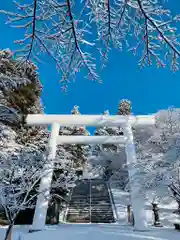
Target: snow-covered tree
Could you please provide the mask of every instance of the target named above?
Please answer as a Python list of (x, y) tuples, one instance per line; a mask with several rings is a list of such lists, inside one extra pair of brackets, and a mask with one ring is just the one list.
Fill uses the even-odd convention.
[[(0, 204), (3, 209), (9, 224), (5, 240), (8, 239), (10, 232), (20, 213), (27, 209), (34, 209), (36, 205), (36, 200), (39, 194), (44, 194), (43, 192), (39, 192), (39, 185), (41, 177), (44, 176), (45, 170), (47, 170), (43, 167), (47, 164), (48, 158), (48, 152), (43, 153), (39, 150), (31, 147), (26, 147), (22, 146), (18, 149), (16, 146), (15, 152), (10, 152), (10, 148), (8, 153), (0, 153)], [(75, 169), (72, 163), (72, 155), (61, 149), (61, 155), (57, 157), (54, 161), (55, 166), (53, 180), (51, 186), (51, 192), (49, 200), (49, 210), (53, 211), (51, 206), (55, 200), (60, 199), (59, 204), (66, 200), (62, 197), (65, 197), (66, 192), (72, 187), (72, 185), (76, 179), (75, 174)], [(47, 220), (51, 223), (50, 217), (52, 216), (47, 216)]]
[[(94, 148), (94, 157), (91, 157), (91, 161), (96, 169), (97, 172), (98, 170), (102, 174), (108, 175), (108, 177), (112, 176), (111, 180), (119, 181), (119, 184), (123, 187), (125, 184), (127, 180), (127, 174), (126, 158), (124, 148), (121, 147), (117, 145), (111, 144), (104, 144), (102, 145), (96, 145)], [(121, 127), (116, 127), (102, 126), (104, 127), (97, 128), (95, 134), (95, 135), (99, 135), (116, 136), (123, 135), (123, 131)], [(120, 115), (130, 115), (131, 113), (131, 103), (128, 99), (123, 99), (119, 102), (117, 114)], [(104, 113), (105, 115), (110, 114), (108, 113), (110, 112), (106, 111)]]
[(118, 110), (117, 115), (131, 115), (132, 113), (132, 104), (130, 100), (126, 99), (122, 99), (119, 104), (118, 106)]
[[(34, 207), (35, 205), (37, 194), (44, 194), (39, 192), (38, 187), (40, 179), (44, 172), (44, 166), (47, 160), (48, 150), (47, 146), (49, 135), (48, 129), (44, 127), (30, 126), (29, 127), (23, 124), (23, 115), (27, 115), (29, 113), (43, 113), (43, 108), (41, 102), (40, 96), (42, 88), (38, 76), (36, 67), (31, 62), (19, 65), (18, 59), (14, 59), (10, 50), (0, 51), (0, 136), (0, 189), (1, 194), (0, 203), (0, 210), (4, 210), (7, 220), (9, 220), (10, 227), (7, 232), (6, 239), (19, 213), (28, 208)], [(72, 184), (76, 180), (73, 151), (68, 153), (64, 146), (58, 146), (57, 151), (57, 157), (55, 160), (55, 164), (54, 175), (51, 188), (50, 206), (53, 199), (61, 198), (64, 193), (67, 193)], [(30, 201), (31, 197), (34, 201)]]
[[(28, 190), (19, 185), (25, 183), (32, 172), (28, 172), (24, 176), (24, 181), (21, 181), (21, 172), (24, 173), (23, 166), (23, 161), (27, 163), (27, 168), (31, 166), (33, 167), (32, 162), (36, 165), (37, 155), (37, 151), (40, 155), (40, 147), (44, 149), (47, 141), (48, 132), (44, 128), (40, 127), (34, 128), (35, 127), (30, 128), (23, 125), (21, 115), (29, 113), (38, 113), (42, 112), (42, 107), (39, 100), (40, 99), (41, 87), (35, 67), (32, 63), (28, 62), (24, 65), (18, 66), (18, 60), (14, 60), (11, 51), (9, 49), (0, 51), (0, 165), (1, 173), (0, 175), (1, 181), (0, 189), (1, 193), (0, 206), (1, 204), (0, 210), (4, 209), (6, 219), (9, 221), (10, 227), (7, 232), (6, 238), (8, 237), (9, 231), (13, 225), (13, 221), (18, 213), (21, 209), (20, 194)], [(15, 179), (20, 182), (18, 187), (15, 180)], [(28, 183), (32, 183), (30, 179)], [(39, 136), (40, 141), (37, 140)]]
[(176, 177), (169, 186), (170, 191), (171, 191), (173, 197), (176, 201), (178, 205), (177, 211), (176, 209), (174, 212), (175, 213), (176, 213), (180, 214), (180, 180), (178, 175), (177, 179)]
[[(87, 159), (89, 155), (90, 147), (89, 145), (85, 145), (73, 144), (69, 145), (63, 145), (66, 151), (72, 154), (72, 160), (74, 164), (74, 167), (78, 167), (83, 168), (83, 166), (87, 163)], [(83, 126), (79, 127), (74, 126), (72, 127), (61, 127), (60, 130), (59, 134), (62, 135), (81, 135), (86, 136), (90, 135), (90, 134), (87, 129)], [(78, 115), (80, 114), (79, 110), (79, 106), (75, 105), (71, 112), (73, 114)]]
[(5, 216), (8, 221), (9, 227), (6, 233), (5, 240), (9, 237), (14, 224), (19, 213), (24, 210), (28, 208), (34, 208), (38, 191), (35, 191), (35, 187), (37, 187), (39, 181), (42, 173), (42, 166), (43, 162), (42, 155), (33, 149), (29, 148), (21, 149), (19, 153), (16, 148), (16, 152), (10, 152), (5, 154), (5, 152), (1, 153), (0, 160), (1, 160), (0, 179), (0, 204), (1, 208), (5, 214)]
[[(18, 115), (25, 115), (29, 113), (43, 113), (43, 109), (40, 97), (42, 90), (42, 86), (39, 80), (39, 77), (37, 71), (37, 67), (33, 63), (29, 62), (19, 65), (19, 61), (14, 58), (12, 52), (8, 49), (0, 51), (0, 101), (1, 107), (10, 109), (8, 115), (8, 110), (4, 110), (8, 116), (16, 116), (17, 119)], [(17, 138), (16, 139), (17, 143), (26, 145), (30, 144), (34, 144), (34, 146), (40, 146), (44, 149), (47, 142), (48, 133), (45, 127), (39, 127), (35, 126), (29, 127), (25, 126), (19, 121), (15, 124), (11, 124), (7, 122), (7, 116), (5, 116), (6, 122), (3, 121), (4, 124), (12, 127), (17, 134)], [(11, 112), (17, 113), (12, 115)]]
[(13, 26), (24, 30), (24, 36), (22, 39), (15, 41), (21, 48), (17, 52), (19, 56), (23, 58), (23, 61), (33, 59), (37, 61), (41, 60), (41, 53), (47, 53), (55, 61), (57, 68), (60, 72), (62, 77), (63, 89), (66, 89), (68, 80), (72, 80), (81, 68), (85, 68), (87, 72), (88, 78), (100, 81), (96, 68), (96, 59), (97, 54), (94, 50), (95, 56), (92, 52), (92, 48), (96, 47), (97, 51), (104, 63), (108, 58), (109, 51), (114, 48), (122, 51), (125, 47), (135, 55), (140, 55), (140, 59), (138, 63), (141, 67), (155, 63), (159, 67), (165, 67), (165, 65), (170, 63), (170, 67), (174, 71), (178, 70), (178, 61), (180, 54), (179, 43), (179, 28), (180, 14), (174, 15), (170, 9), (170, 5), (166, 1), (154, 0), (119, 0), (115, 1), (105, 0), (84, 0), (77, 2), (73, 0), (65, 0), (60, 3), (58, 0), (32, 0), (31, 2), (26, 1), (22, 4), (14, 0), (15, 8), (13, 12), (2, 10), (0, 12), (8, 16), (8, 23)]
[(180, 109), (171, 108), (166, 110), (159, 111), (156, 115), (156, 126), (142, 129), (135, 129), (136, 150), (138, 161), (135, 167), (138, 171), (137, 175), (139, 183), (141, 186), (142, 193), (145, 189), (150, 190), (157, 189), (157, 187), (165, 187), (168, 192), (168, 187), (172, 180), (178, 176), (178, 172), (180, 156), (180, 143), (179, 139), (180, 133)]

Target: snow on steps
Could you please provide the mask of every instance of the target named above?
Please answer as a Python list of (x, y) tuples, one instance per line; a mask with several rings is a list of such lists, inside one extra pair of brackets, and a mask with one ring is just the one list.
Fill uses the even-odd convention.
[(118, 223), (123, 225), (126, 224), (127, 224), (127, 204), (129, 204), (129, 193), (123, 191), (119, 189), (118, 188), (116, 183), (110, 182), (111, 191), (113, 196), (116, 209), (118, 218), (117, 221)]

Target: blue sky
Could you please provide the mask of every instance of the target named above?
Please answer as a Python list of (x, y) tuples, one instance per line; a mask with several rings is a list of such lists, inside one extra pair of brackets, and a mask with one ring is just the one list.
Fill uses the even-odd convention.
[[(165, 69), (156, 69), (155, 66), (146, 68), (142, 70), (139, 69), (137, 63), (137, 59), (125, 50), (121, 53), (114, 51), (110, 54), (109, 63), (101, 76), (103, 81), (101, 85), (95, 82), (92, 82), (84, 78), (83, 74), (79, 75), (75, 82), (70, 84), (67, 95), (61, 92), (59, 82), (59, 77), (56, 71), (55, 64), (48, 59), (45, 59), (46, 63), (39, 67), (40, 78), (43, 85), (43, 91), (42, 98), (45, 108), (45, 113), (69, 113), (74, 105), (79, 105), (81, 113), (90, 114), (96, 114), (101, 113), (108, 108), (111, 114), (115, 114), (117, 110), (117, 106), (120, 99), (127, 98), (132, 101), (133, 113), (138, 114), (143, 114), (154, 113), (160, 109), (164, 109), (170, 106), (180, 107), (180, 72), (173, 74), (168, 67)], [(1, 31), (0, 44), (0, 48), (7, 48), (14, 49), (14, 40), (22, 37), (19, 34), (19, 30), (13, 29), (4, 24), (6, 18), (0, 14), (0, 27)], [(12, 0), (1, 1), (0, 9), (4, 9), (13, 10)], [(173, 5), (171, 8), (176, 9), (178, 6), (177, 1), (173, 1)]]

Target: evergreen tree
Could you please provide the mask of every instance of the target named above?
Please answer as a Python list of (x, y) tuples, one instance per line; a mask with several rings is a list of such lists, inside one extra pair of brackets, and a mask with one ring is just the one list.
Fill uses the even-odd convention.
[(31, 212), (26, 212), (26, 216), (24, 220), (28, 221), (32, 211), (30, 208), (35, 204), (31, 201), (25, 201), (24, 197), (28, 194), (29, 195), (28, 199), (32, 197), (28, 193), (28, 192), (41, 175), (42, 171), (43, 163), (45, 159), (44, 153), (49, 134), (45, 127), (28, 127), (23, 125), (20, 116), (21, 114), (36, 113), (42, 113), (43, 109), (40, 100), (41, 89), (42, 89), (38, 76), (35, 65), (30, 62), (19, 64), (19, 60), (15, 59), (11, 51), (9, 49), (0, 51), (0, 184), (1, 182), (0, 189), (1, 194), (0, 201), (0, 208), (2, 213), (6, 213), (5, 217), (8, 221), (10, 228), (7, 229), (6, 240), (11, 229), (16, 220), (18, 215), (24, 210), (29, 208)]
[(126, 99), (122, 99), (119, 104), (118, 106), (118, 110), (117, 115), (130, 115), (132, 114), (132, 110), (131, 101), (130, 101)]

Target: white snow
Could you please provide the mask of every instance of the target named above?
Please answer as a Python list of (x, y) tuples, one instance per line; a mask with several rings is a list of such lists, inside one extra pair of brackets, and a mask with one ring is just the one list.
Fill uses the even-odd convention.
[(141, 125), (142, 126), (153, 126), (155, 123), (155, 116), (153, 115), (144, 115), (132, 116), (112, 115), (84, 115), (86, 114), (80, 115), (62, 115), (50, 114), (46, 115), (40, 114), (28, 114), (26, 119), (26, 123), (29, 125), (51, 125), (54, 121), (62, 126), (69, 126), (76, 125), (77, 127), (86, 126), (99, 126), (97, 127), (104, 126), (121, 126), (122, 124), (126, 124), (127, 122), (135, 126)]
[[(27, 234), (29, 230), (29, 226), (20, 226), (22, 227), (18, 226), (14, 226), (12, 236), (12, 240), (18, 240), (16, 239), (20, 240), (17, 238), (23, 234)], [(7, 228), (7, 226), (0, 226), (0, 240), (4, 240), (5, 235)]]
[[(177, 202), (171, 197), (169, 195), (166, 189), (162, 187), (157, 189), (157, 191), (160, 197), (158, 204), (159, 209), (160, 219), (164, 227), (173, 227), (173, 224), (180, 221), (180, 217), (172, 212), (177, 209)], [(114, 200), (115, 205), (118, 217), (118, 223), (122, 225), (128, 224), (127, 223), (127, 205), (130, 204), (130, 197), (128, 192), (122, 191), (118, 185), (118, 182), (114, 181), (113, 183), (113, 181), (109, 184), (111, 185), (111, 189)], [(153, 219), (152, 208), (151, 204), (153, 196), (153, 194), (151, 191), (147, 191), (148, 199), (146, 199), (145, 204), (145, 212), (146, 220), (149, 226), (152, 225)], [(154, 192), (156, 192), (156, 189), (154, 189)]]
[[(72, 240), (85, 240), (83, 239), (89, 240), (93, 239), (104, 240), (109, 240), (111, 237), (111, 240), (135, 240), (139, 239), (144, 240), (179, 240), (180, 233), (171, 228), (152, 228), (148, 231), (144, 232), (133, 231), (132, 227), (125, 226), (123, 227), (118, 225), (110, 224), (64, 224), (52, 227), (48, 227), (43, 231), (36, 232), (32, 233), (27, 233), (27, 227), (23, 228), (15, 228), (12, 240), (41, 240), (39, 239), (48, 240), (57, 240), (61, 239)], [(0, 228), (0, 239), (4, 240), (3, 239), (3, 235), (6, 229)], [(21, 238), (18, 237), (21, 236)], [(19, 235), (18, 233), (19, 230)]]
[(118, 182), (114, 181), (112, 182), (110, 182), (111, 190), (113, 197), (115, 205), (115, 207), (117, 214), (119, 224), (123, 224), (121, 225), (127, 224), (127, 211), (126, 209), (128, 204), (130, 204), (129, 195), (130, 194), (119, 189)]

